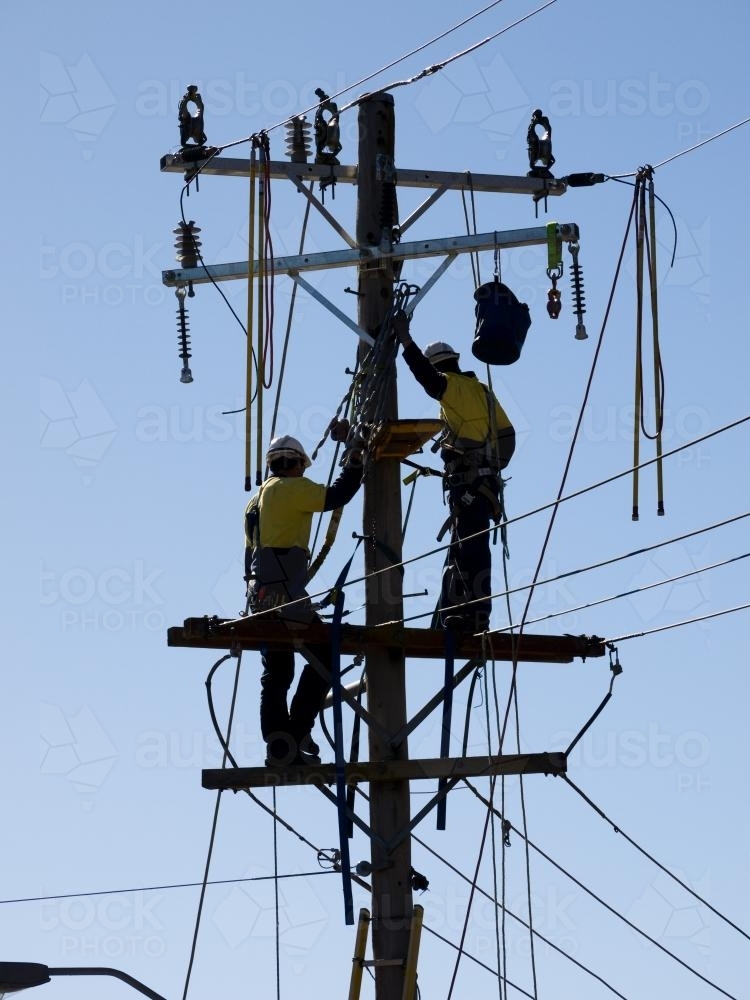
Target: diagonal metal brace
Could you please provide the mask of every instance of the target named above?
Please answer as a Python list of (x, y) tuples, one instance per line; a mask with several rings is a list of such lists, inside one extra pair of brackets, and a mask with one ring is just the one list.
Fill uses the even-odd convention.
[(449, 779), (443, 779), (440, 784), (439, 789), (423, 808), (412, 818), (407, 826), (403, 828), (388, 841), (386, 848), (389, 853), (396, 849), (420, 822), (437, 806), (444, 802), (449, 793), (461, 779), (457, 776)]
[[(390, 740), (390, 744), (393, 749), (397, 749), (418, 726), (444, 701), (446, 693), (444, 686), (406, 723)], [(481, 659), (471, 659), (454, 675), (452, 687), (455, 689), (461, 683), (478, 667), (482, 666), (485, 661)]]
[[(346, 687), (341, 686), (341, 697), (354, 712), (358, 716), (369, 726), (378, 731), (384, 740), (388, 740), (388, 734), (386, 730), (371, 713), (369, 713)], [(305, 659), (322, 677), (327, 678), (328, 673), (319, 661), (304, 644), (295, 644), (295, 650), (301, 654)]]
[(354, 250), (357, 246), (356, 241), (339, 222), (325, 207), (321, 201), (296, 177), (290, 175), (290, 178), (296, 187), (329, 223), (347, 244)]
[(295, 283), (301, 287), (324, 306), (338, 319), (353, 331), (359, 338), (370, 346), (374, 345), (374, 340), (372, 336), (364, 330), (313, 286), (301, 276), (298, 272), (289, 270), (289, 275)]
[[(379, 835), (374, 833), (368, 824), (358, 816), (354, 810), (347, 807), (346, 810), (348, 818), (364, 832), (366, 836), (379, 844), (383, 849), (388, 850), (388, 843)], [(338, 801), (336, 793), (324, 785), (315, 785), (333, 805), (338, 809)]]

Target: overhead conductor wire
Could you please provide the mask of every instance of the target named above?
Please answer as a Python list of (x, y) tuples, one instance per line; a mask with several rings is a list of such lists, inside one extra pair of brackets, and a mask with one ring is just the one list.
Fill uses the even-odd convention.
[[(529, 840), (522, 832), (506, 820), (510, 829), (527, 842), (529, 846), (607, 910), (648, 941), (696, 977), (732, 1000), (737, 1000), (716, 984), (644, 931), (569, 872), (540, 848)], [(463, 779), (465, 784), (481, 802), (501, 816), (489, 800), (476, 789), (468, 779)]]
[[(507, 526), (556, 507), (563, 503), (586, 494), (632, 474), (632, 465), (628, 468), (538, 507), (506, 519), (504, 523)], [(712, 430), (663, 453), (662, 458), (671, 457), (750, 421), (750, 413)], [(378, 570), (372, 570), (367, 579), (414, 563), (437, 553), (443, 552), (450, 547), (450, 542), (432, 548)], [(494, 531), (494, 524), (487, 528), (465, 537), (464, 541), (475, 538)], [(343, 587), (349, 587), (365, 581), (365, 576), (346, 581)], [(300, 598), (279, 606), (276, 610), (293, 606), (308, 598)], [(640, 463), (641, 469), (655, 463), (658, 459), (652, 458)], [(227, 626), (235, 624), (245, 619), (239, 618), (224, 621), (223, 625)], [(323, 590), (309, 595), (310, 599), (323, 596), (329, 591)], [(257, 618), (268, 612), (257, 612)]]

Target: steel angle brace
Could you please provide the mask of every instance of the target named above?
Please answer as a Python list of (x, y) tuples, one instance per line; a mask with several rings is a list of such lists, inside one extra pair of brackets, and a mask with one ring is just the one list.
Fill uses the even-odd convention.
[[(433, 696), (407, 723), (403, 728), (390, 739), (390, 746), (394, 749), (400, 746), (415, 729), (445, 700), (446, 688), (444, 687)], [(483, 665), (485, 661), (480, 659), (471, 659), (453, 676), (452, 689), (458, 687), (474, 670)]]
[[(349, 819), (367, 836), (379, 844), (384, 850), (388, 851), (388, 843), (381, 837), (377, 834), (373, 832), (369, 825), (352, 810), (347, 807), (346, 812)], [(316, 788), (335, 806), (338, 808), (338, 797), (334, 791), (322, 784), (316, 784)]]
[[(445, 783), (416, 815), (411, 818), (410, 822), (387, 841), (373, 831), (369, 825), (351, 809), (347, 806), (345, 811), (347, 816), (365, 835), (373, 840), (388, 854), (393, 852), (411, 832), (454, 787), (461, 781), (463, 776), (460, 775), (445, 779)], [(338, 810), (339, 806), (339, 799), (335, 792), (323, 785), (315, 785)]]
[[(444, 674), (444, 690), (441, 732), (440, 757), (446, 760), (450, 755), (450, 743), (454, 687), (456, 632), (452, 629), (446, 629), (444, 635), (445, 651)], [(436, 826), (438, 830), (445, 830), (446, 826), (447, 796), (443, 795), (438, 802), (437, 821)], [(438, 783), (438, 793), (449, 790), (448, 780), (442, 777)]]
[(317, 209), (318, 211), (349, 246), (352, 249), (356, 249), (357, 245), (356, 241), (329, 211), (325, 207), (321, 201), (301, 182), (299, 178), (290, 175), (290, 179), (298, 190), (298, 191), (304, 195), (311, 205)]
[(450, 188), (448, 184), (444, 183), (437, 188), (433, 193), (426, 198), (424, 202), (415, 209), (399, 227), (400, 234), (403, 234), (415, 222)]
[[(390, 739), (386, 730), (371, 713), (359, 703), (354, 695), (344, 686), (340, 684), (340, 697), (353, 711), (359, 717), (370, 727), (376, 730), (386, 742)], [(328, 676), (318, 660), (307, 647), (300, 643), (295, 645), (295, 651), (299, 652), (312, 667), (322, 676)]]
[(432, 274), (425, 282), (417, 293), (410, 301), (405, 310), (407, 316), (411, 317), (416, 307), (447, 270), (457, 257), (457, 253), (449, 253)]
[(427, 803), (410, 821), (404, 828), (393, 836), (386, 844), (387, 853), (393, 852), (411, 833), (418, 825), (435, 807), (443, 805), (448, 794), (462, 779), (456, 776), (449, 778), (441, 779), (438, 790)]
[(354, 332), (359, 338), (370, 346), (374, 346), (374, 340), (371, 335), (363, 329), (341, 310), (336, 306), (296, 271), (290, 270), (288, 273), (290, 278), (326, 308), (337, 318)]

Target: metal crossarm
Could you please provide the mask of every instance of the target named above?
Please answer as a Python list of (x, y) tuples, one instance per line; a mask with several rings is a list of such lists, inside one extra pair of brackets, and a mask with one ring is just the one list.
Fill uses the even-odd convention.
[[(362, 762), (345, 765), (345, 784), (425, 779), (475, 777), (507, 774), (564, 774), (567, 769), (565, 754), (558, 752), (532, 754), (498, 755), (466, 758), (428, 759), (414, 759)], [(336, 781), (336, 768), (334, 764), (300, 764), (281, 768), (247, 767), (203, 770), (202, 775), (202, 786), (207, 789), (242, 790), (247, 788), (295, 785), (334, 785)]]
[[(212, 617), (186, 619), (183, 625), (168, 629), (168, 645), (175, 647), (258, 650), (268, 642), (295, 646), (295, 638), (286, 623), (260, 615), (230, 621)], [(603, 657), (606, 652), (605, 641), (597, 636), (549, 635), (524, 634), (521, 638), (495, 632), (492, 636), (494, 659), (512, 661), (514, 657), (514, 643), (518, 646), (516, 654), (518, 662), (570, 663), (574, 658)], [(341, 652), (345, 654), (359, 654), (363, 649), (401, 647), (407, 657), (444, 660), (443, 632), (439, 630), (410, 628), (399, 625), (368, 626), (342, 625)], [(482, 636), (462, 635), (456, 639), (456, 656), (466, 659), (483, 659)], [(304, 629), (304, 644), (324, 642), (329, 639), (330, 626), (315, 621)]]
[[(263, 264), (263, 274), (282, 274), (339, 267), (352, 267), (386, 260), (395, 261), (534, 245), (547, 245), (548, 226), (536, 226), (529, 228), (423, 240), (396, 244), (388, 251), (375, 246), (275, 257)], [(172, 269), (162, 272), (162, 281), (168, 288), (189, 283), (195, 284), (240, 279), (247, 280), (249, 274), (257, 276), (260, 262), (241, 261), (190, 268)], [(559, 223), (556, 228), (560, 240), (569, 242), (579, 240), (579, 229), (575, 223)]]
[[(397, 168), (397, 186), (432, 189), (444, 187), (458, 190), (471, 188), (476, 192), (515, 194), (540, 197), (563, 195), (567, 189), (567, 182), (563, 179), (521, 176), (471, 173), (470, 180), (466, 172), (458, 172)], [(322, 165), (281, 161), (269, 161), (268, 168), (271, 179), (327, 180), (332, 177), (338, 182), (357, 184), (359, 176), (357, 167), (352, 165)], [(186, 162), (179, 153), (164, 155), (160, 161), (161, 172), (186, 173), (199, 169), (202, 176), (218, 176), (249, 177), (249, 159), (217, 156), (208, 161)]]

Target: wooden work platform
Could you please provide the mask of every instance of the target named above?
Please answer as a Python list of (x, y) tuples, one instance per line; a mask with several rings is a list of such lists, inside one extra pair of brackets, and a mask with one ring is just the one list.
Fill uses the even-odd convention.
[[(363, 762), (345, 765), (345, 780), (347, 785), (381, 781), (440, 779), (535, 773), (559, 775), (567, 772), (566, 756), (560, 752), (546, 753), (463, 758), (444, 758)], [(336, 781), (335, 764), (303, 765), (283, 767), (246, 767), (202, 770), (202, 786), (207, 789), (242, 790), (253, 787), (311, 784), (333, 785)]]
[[(319, 622), (300, 628), (292, 628), (286, 623), (261, 615), (233, 620), (220, 619), (216, 617), (188, 618), (183, 625), (168, 628), (168, 646), (236, 650), (258, 650), (264, 645), (298, 645), (325, 642), (330, 638), (330, 625)], [(410, 628), (399, 625), (373, 626), (343, 625), (341, 631), (341, 653), (358, 654), (374, 649), (401, 648), (406, 658), (445, 659), (445, 634), (443, 630)], [(605, 640), (595, 636), (551, 636), (524, 634), (516, 643), (515, 657), (521, 662), (568, 663), (575, 658), (600, 657), (605, 654)], [(456, 636), (455, 656), (466, 659), (491, 658), (497, 660), (512, 661), (514, 657), (514, 638), (506, 633), (494, 633), (484, 654), (481, 636), (461, 635)]]
[(430, 419), (403, 419), (384, 422), (378, 429), (370, 445), (376, 459), (396, 458), (401, 459), (420, 451), (427, 442), (441, 432), (444, 426), (443, 421)]

